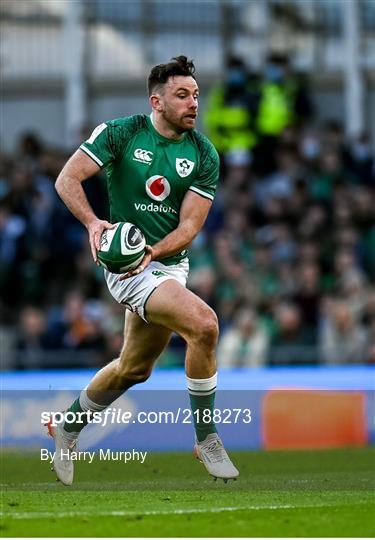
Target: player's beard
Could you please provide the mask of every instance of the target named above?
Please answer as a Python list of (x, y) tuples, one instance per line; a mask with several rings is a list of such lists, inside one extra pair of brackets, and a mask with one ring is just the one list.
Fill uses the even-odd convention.
[(186, 121), (186, 117), (190, 113), (186, 113), (181, 116), (176, 115), (172, 110), (164, 110), (163, 115), (164, 121), (169, 124), (170, 128), (174, 130), (178, 134), (182, 134), (185, 132), (193, 130), (195, 127), (195, 121), (189, 125)]

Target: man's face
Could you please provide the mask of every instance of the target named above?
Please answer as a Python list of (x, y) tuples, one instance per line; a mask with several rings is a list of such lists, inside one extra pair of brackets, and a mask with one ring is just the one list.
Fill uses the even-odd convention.
[(175, 76), (169, 78), (166, 84), (161, 87), (161, 91), (154, 94), (158, 96), (157, 108), (162, 115), (165, 121), (179, 133), (194, 129), (198, 110), (198, 99), (199, 91), (198, 86), (193, 77), (179, 76)]

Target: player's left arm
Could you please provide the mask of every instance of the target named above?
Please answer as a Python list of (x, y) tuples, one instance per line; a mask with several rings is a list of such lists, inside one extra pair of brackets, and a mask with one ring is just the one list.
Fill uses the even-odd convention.
[(212, 204), (211, 200), (189, 190), (184, 197), (180, 211), (180, 218), (178, 227), (161, 240), (152, 246), (146, 246), (146, 253), (141, 263), (137, 268), (121, 277), (120, 280), (129, 278), (141, 272), (149, 265), (152, 260), (160, 260), (179, 253), (188, 247), (204, 225), (207, 216)]
[(164, 238), (152, 246), (153, 260), (160, 260), (179, 253), (188, 247), (202, 228), (206, 220), (207, 216), (212, 204), (212, 200), (208, 199), (189, 190), (186, 194), (182, 203), (180, 211), (180, 218), (178, 227)]

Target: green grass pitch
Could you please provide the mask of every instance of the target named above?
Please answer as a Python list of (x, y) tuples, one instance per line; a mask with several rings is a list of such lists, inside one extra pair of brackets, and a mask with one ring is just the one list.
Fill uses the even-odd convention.
[(188, 453), (149, 453), (144, 464), (95, 461), (91, 464), (81, 462), (76, 464), (76, 479), (73, 487), (66, 487), (56, 482), (48, 464), (40, 461), (39, 455), (5, 451), (1, 454), (2, 514), (1, 536), (37, 536), (182, 537), (321, 536), (358, 537), (375, 535), (374, 489), (375, 485), (375, 448), (324, 451), (272, 452), (231, 452), (232, 456), (242, 475), (236, 482), (213, 481), (198, 462)]

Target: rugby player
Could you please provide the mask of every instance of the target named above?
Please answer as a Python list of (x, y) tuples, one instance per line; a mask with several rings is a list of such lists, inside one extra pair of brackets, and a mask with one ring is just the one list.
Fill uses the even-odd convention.
[[(114, 298), (126, 308), (124, 341), (120, 356), (101, 369), (67, 410), (73, 412), (102, 411), (129, 388), (147, 380), (156, 360), (167, 345), (174, 331), (186, 341), (186, 379), (192, 410), (202, 414), (193, 414), (196, 439), (194, 451), (211, 475), (226, 480), (237, 477), (239, 473), (226, 453), (213, 421), (205, 423), (202, 419), (205, 408), (213, 412), (217, 379), (215, 353), (218, 336), (218, 322), (214, 310), (185, 287), (189, 268), (187, 248), (204, 224), (213, 201), (219, 175), (219, 160), (216, 150), (207, 138), (195, 130), (199, 96), (194, 64), (184, 56), (178, 56), (167, 63), (153, 67), (148, 78), (149, 101), (152, 111), (150, 115), (136, 115), (112, 120), (99, 125), (67, 162), (56, 181), (56, 189), (66, 206), (87, 229), (93, 258), (96, 263), (102, 233), (118, 221), (132, 222), (144, 232), (147, 244), (145, 256), (137, 268), (120, 277), (105, 270), (104, 275), (109, 289)], [(69, 486), (73, 481), (73, 462), (60, 450), (73, 449), (84, 423), (66, 423), (56, 429), (49, 423), (49, 432), (54, 437), (56, 449), (54, 467), (58, 480)], [(111, 222), (104, 221), (95, 215), (84, 193), (82, 183), (103, 168), (107, 174)]]

